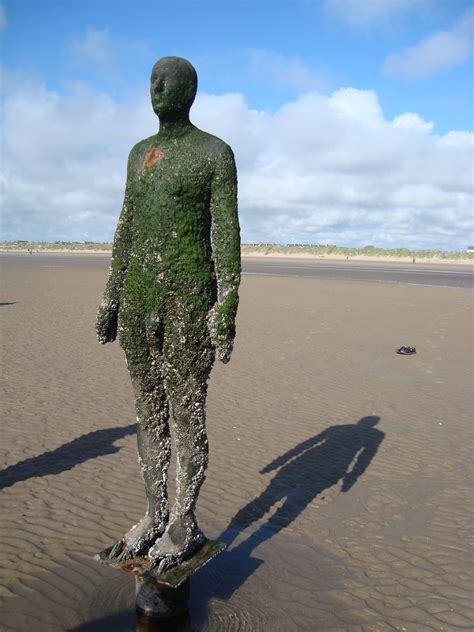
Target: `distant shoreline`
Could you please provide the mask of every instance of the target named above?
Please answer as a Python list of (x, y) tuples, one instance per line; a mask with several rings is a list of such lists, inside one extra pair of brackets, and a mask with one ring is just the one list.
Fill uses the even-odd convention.
[[(316, 254), (305, 252), (298, 253), (292, 252), (263, 252), (260, 250), (250, 250), (246, 249), (242, 253), (242, 258), (271, 258), (316, 260), (337, 261), (372, 262), (397, 263), (413, 263), (414, 258), (416, 264), (434, 264), (463, 265), (474, 266), (474, 257), (452, 258), (440, 256), (421, 256), (416, 254), (405, 256), (395, 256), (381, 253), (368, 255), (362, 254), (344, 255), (346, 254), (332, 253)], [(0, 253), (21, 254), (27, 254), (31, 249), (33, 255), (45, 253), (47, 254), (86, 255), (98, 255), (111, 256), (112, 249), (54, 248), (10, 248), (0, 247)]]
[(375, 262), (412, 263), (415, 258), (415, 263), (438, 264), (452, 264), (467, 265), (474, 266), (474, 258), (459, 258), (461, 259), (437, 257), (398, 256), (382, 255), (365, 255), (359, 254), (355, 255), (327, 254), (319, 255), (307, 253), (272, 253), (266, 254), (258, 252), (248, 252), (242, 253), (242, 257), (273, 258), (303, 259), (312, 260)]

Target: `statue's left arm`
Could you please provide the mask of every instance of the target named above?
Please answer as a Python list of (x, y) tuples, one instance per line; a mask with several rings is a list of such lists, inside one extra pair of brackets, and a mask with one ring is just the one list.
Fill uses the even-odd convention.
[(238, 293), (241, 271), (240, 248), (240, 230), (237, 209), (237, 174), (233, 153), (229, 146), (224, 145), (224, 149), (216, 158), (212, 182), (210, 207), (211, 217), (211, 243), (217, 281), (217, 301), (209, 315), (209, 328), (211, 339), (217, 350), (218, 358), (226, 364), (229, 360), (232, 352), (235, 335), (235, 322), (239, 298)]

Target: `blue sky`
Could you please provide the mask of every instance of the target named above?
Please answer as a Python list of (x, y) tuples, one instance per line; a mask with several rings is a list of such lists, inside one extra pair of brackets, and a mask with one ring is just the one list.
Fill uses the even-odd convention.
[(2, 223), (4, 238), (94, 240), (111, 240), (120, 209), (127, 152), (136, 141), (155, 132), (158, 124), (147, 102), (150, 67), (162, 55), (177, 55), (189, 58), (199, 73), (199, 95), (191, 115), (197, 125), (229, 142), (235, 151), (239, 172), (239, 197), (243, 240), (424, 247), (459, 249), (472, 242), (473, 3), (457, 0), (190, 1), (155, 2), (5, 0), (1, 5), (0, 19), (3, 65), (2, 112), (4, 208)]

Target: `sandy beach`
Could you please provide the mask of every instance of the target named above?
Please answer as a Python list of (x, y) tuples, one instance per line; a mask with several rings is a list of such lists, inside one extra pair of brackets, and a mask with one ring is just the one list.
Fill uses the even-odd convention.
[[(442, 631), (474, 629), (472, 530), (473, 292), (466, 289), (276, 277), (243, 276), (234, 355), (228, 366), (216, 363), (211, 379), (208, 401), (210, 464), (198, 504), (199, 523), (209, 538), (224, 538), (230, 548), (194, 577), (189, 620), (181, 629), (189, 632)], [(132, 578), (94, 562), (92, 556), (126, 532), (144, 514), (145, 496), (137, 459), (132, 388), (119, 344), (100, 346), (95, 339), (94, 318), (107, 275), (108, 258), (81, 254), (56, 262), (26, 264), (28, 254), (2, 266), (0, 297), (2, 385), (0, 592), (2, 632), (121, 632), (134, 627), (134, 584)], [(417, 347), (417, 355), (399, 356), (393, 351), (404, 343)]]

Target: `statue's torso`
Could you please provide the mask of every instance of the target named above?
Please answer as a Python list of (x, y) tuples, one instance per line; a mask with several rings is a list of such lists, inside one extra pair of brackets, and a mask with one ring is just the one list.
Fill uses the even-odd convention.
[(180, 138), (161, 140), (159, 135), (146, 139), (133, 148), (129, 166), (129, 187), (128, 194), (133, 210), (132, 241), (128, 271), (124, 289), (125, 297), (143, 302), (153, 309), (160, 303), (164, 303), (176, 295), (188, 298), (193, 295), (206, 306), (215, 302), (216, 282), (211, 247), (211, 218), (210, 214), (211, 186), (215, 163), (225, 143), (216, 138), (193, 127), (191, 132)]

